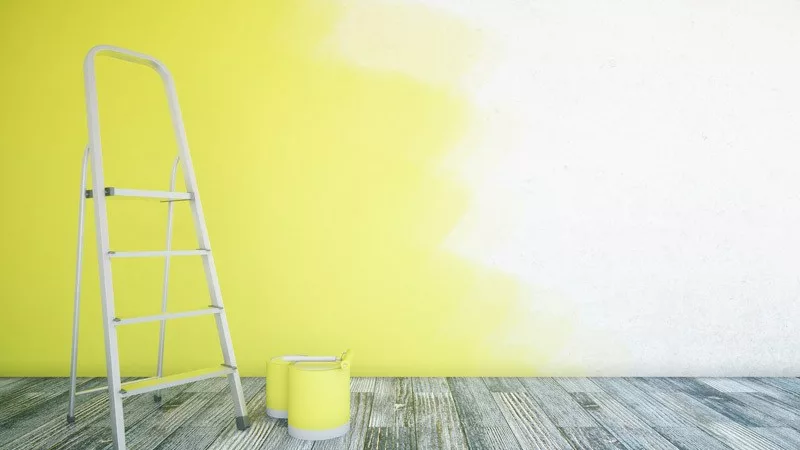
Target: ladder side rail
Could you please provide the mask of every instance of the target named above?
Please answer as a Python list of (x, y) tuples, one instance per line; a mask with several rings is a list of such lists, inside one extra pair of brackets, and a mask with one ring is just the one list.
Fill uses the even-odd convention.
[[(176, 90), (173, 78), (166, 68), (162, 66), (158, 70), (164, 83), (172, 121), (173, 129), (178, 146), (186, 192), (191, 193), (193, 200), (190, 204), (199, 248), (211, 249), (211, 247), (196, 179)], [(224, 362), (228, 366), (237, 367), (233, 349), (232, 341), (223, 302), (212, 251), (202, 257), (207, 282), (212, 306), (223, 308), (220, 314), (215, 315), (219, 340)], [(231, 393), (233, 397), (238, 429), (246, 429), (249, 425), (239, 372), (236, 370), (228, 376)]]
[[(161, 378), (163, 375), (163, 365), (165, 341), (166, 319), (161, 321), (160, 326), (158, 354), (157, 369), (157, 377)], [(165, 258), (163, 279), (162, 298), (161, 313), (165, 314), (167, 310), (168, 289), (169, 283), (170, 257), (168, 254)], [(173, 212), (174, 202), (168, 202), (167, 223), (166, 243), (165, 250), (171, 251), (171, 244), (173, 224)], [(174, 192), (176, 188), (176, 180), (177, 170), (180, 160), (180, 156), (177, 156), (172, 167), (170, 182), (170, 192)], [(157, 402), (161, 400), (160, 390), (154, 393), (154, 398)]]
[[(121, 379), (116, 328), (113, 324), (115, 313), (111, 266), (109, 254), (109, 239), (105, 195), (95, 195), (94, 200), (94, 213), (95, 217), (99, 275), (100, 281), (105, 350), (112, 433), (114, 444), (117, 449), (125, 449), (125, 431), (121, 395)], [(98, 46), (89, 51), (84, 61), (84, 76), (89, 144), (91, 151), (91, 160), (93, 192), (97, 193), (104, 192), (104, 180), (95, 66), (96, 55), (107, 50), (107, 46)]]
[(84, 230), (86, 194), (86, 176), (90, 150), (88, 146), (85, 149), (82, 162), (81, 179), (81, 186), (79, 206), (78, 231), (76, 258), (76, 269), (74, 295), (73, 316), (73, 330), (71, 346), (70, 375), (70, 385), (69, 402), (67, 418), (67, 423), (73, 423), (75, 419), (75, 403), (77, 380), (78, 335), (79, 331), (80, 307), (82, 263)]

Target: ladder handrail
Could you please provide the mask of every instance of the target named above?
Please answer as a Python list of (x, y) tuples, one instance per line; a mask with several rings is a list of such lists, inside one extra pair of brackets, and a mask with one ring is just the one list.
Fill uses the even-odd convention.
[(97, 55), (107, 56), (133, 63), (147, 66), (157, 71), (162, 77), (171, 78), (171, 75), (165, 65), (157, 59), (148, 55), (119, 47), (108, 45), (97, 45), (88, 52), (84, 60), (84, 73), (94, 72), (94, 62)]

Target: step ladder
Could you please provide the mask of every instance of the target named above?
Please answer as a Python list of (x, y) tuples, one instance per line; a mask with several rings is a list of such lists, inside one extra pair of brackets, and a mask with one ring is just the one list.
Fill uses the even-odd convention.
[[(75, 422), (75, 400), (77, 395), (107, 390), (110, 398), (111, 426), (115, 448), (126, 449), (122, 399), (138, 394), (153, 393), (156, 401), (160, 401), (159, 390), (215, 377), (227, 376), (234, 405), (236, 425), (241, 431), (249, 427), (239, 372), (237, 368), (214, 261), (173, 79), (165, 66), (152, 57), (122, 48), (102, 45), (91, 48), (84, 60), (84, 74), (89, 142), (84, 152), (81, 179), (72, 348), (70, 374), (70, 395), (67, 422)], [(178, 154), (173, 165), (169, 191), (150, 191), (105, 187), (103, 169), (94, 58), (99, 54), (150, 67), (159, 74), (165, 87), (173, 127), (178, 146)], [(86, 199), (92, 199), (94, 204), (108, 387), (76, 392), (76, 381), (84, 216)], [(167, 239), (166, 250), (148, 251), (112, 251), (109, 247), (109, 234), (106, 207), (106, 197), (132, 197), (158, 199), (167, 203)], [(223, 359), (219, 366), (170, 376), (163, 376), (163, 361), (166, 320), (198, 316), (211, 315), (215, 318)], [(115, 313), (111, 266), (112, 258), (165, 257), (161, 314), (142, 317), (120, 318)], [(157, 372), (155, 377), (125, 383), (121, 382), (117, 335), (117, 327), (147, 322), (160, 322)], [(175, 256), (198, 256), (202, 258), (211, 304), (206, 309), (167, 313), (167, 299), (170, 258)], [(171, 250), (173, 203), (177, 201), (186, 201), (190, 204), (198, 245), (197, 249)], [(175, 176), (180, 163), (185, 183), (185, 192), (175, 192)], [(91, 158), (92, 189), (86, 189), (87, 166)]]

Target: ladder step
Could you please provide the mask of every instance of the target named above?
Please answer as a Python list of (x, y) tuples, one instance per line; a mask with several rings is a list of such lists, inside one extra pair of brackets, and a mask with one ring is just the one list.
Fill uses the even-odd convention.
[(123, 398), (131, 396), (155, 391), (184, 384), (228, 375), (235, 372), (237, 368), (221, 365), (220, 366), (177, 374), (159, 378), (153, 378), (124, 383), (122, 386), (121, 395)]
[[(104, 192), (105, 196), (135, 197), (140, 198), (151, 198), (174, 201), (187, 200), (192, 200), (192, 194), (185, 192), (163, 191), (138, 190), (134, 189), (124, 189), (112, 187), (105, 187)], [(86, 198), (93, 198), (93, 190), (89, 189), (86, 192)]]
[[(220, 366), (171, 375), (164, 377), (154, 377), (137, 380), (121, 384), (121, 395), (123, 398), (131, 396), (155, 391), (194, 382), (228, 375), (235, 372), (236, 368), (224, 365)], [(107, 386), (100, 387), (76, 392), (76, 395), (81, 395), (99, 392), (104, 392), (108, 390)]]
[(217, 314), (221, 313), (223, 309), (222, 307), (210, 307), (206, 309), (171, 313), (166, 313), (148, 316), (144, 316), (131, 318), (114, 318), (114, 325), (126, 325), (131, 324), (151, 322), (172, 319)]
[(167, 256), (199, 256), (211, 254), (209, 249), (197, 249), (195, 250), (181, 250), (159, 251), (122, 251), (124, 252), (112, 251), (108, 252), (109, 257), (116, 258), (152, 257)]

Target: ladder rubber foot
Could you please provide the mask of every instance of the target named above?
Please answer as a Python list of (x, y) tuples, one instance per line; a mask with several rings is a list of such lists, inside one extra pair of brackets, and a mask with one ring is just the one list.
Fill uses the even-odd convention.
[(67, 415), (67, 423), (70, 424), (74, 423), (75, 421), (75, 417), (70, 415)]
[(154, 401), (157, 402), (161, 402), (162, 400), (162, 396), (159, 394), (154, 394), (153, 397)]
[(249, 428), (251, 424), (248, 416), (237, 416), (236, 419), (236, 424), (238, 429), (243, 431)]

